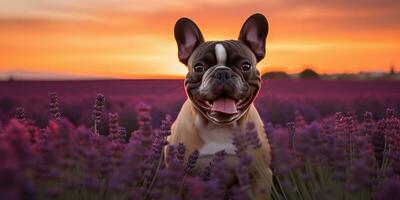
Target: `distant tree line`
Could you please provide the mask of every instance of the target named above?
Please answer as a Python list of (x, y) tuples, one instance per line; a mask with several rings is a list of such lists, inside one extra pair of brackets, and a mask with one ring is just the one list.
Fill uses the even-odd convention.
[(262, 76), (265, 79), (320, 79), (337, 80), (337, 79), (360, 80), (400, 80), (400, 73), (396, 73), (394, 66), (392, 66), (388, 72), (362, 72), (358, 73), (328, 74), (318, 74), (315, 70), (308, 68), (305, 69), (299, 73), (295, 74), (289, 74), (283, 71), (273, 71), (264, 73)]

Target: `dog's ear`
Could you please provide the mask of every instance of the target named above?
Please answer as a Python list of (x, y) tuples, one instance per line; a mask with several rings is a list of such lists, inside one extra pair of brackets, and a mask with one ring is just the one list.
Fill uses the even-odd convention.
[(268, 32), (268, 22), (265, 16), (261, 14), (258, 13), (251, 16), (246, 20), (241, 29), (239, 37), (239, 40), (243, 42), (252, 50), (256, 57), (258, 62), (264, 58), (265, 54), (265, 47), (266, 39)]
[(204, 39), (200, 30), (196, 24), (191, 20), (187, 18), (181, 18), (176, 22), (174, 30), (174, 35), (177, 43), (178, 49), (178, 55), (179, 59), (183, 64), (187, 65), (188, 59), (195, 49), (197, 47), (202, 43), (204, 42)]

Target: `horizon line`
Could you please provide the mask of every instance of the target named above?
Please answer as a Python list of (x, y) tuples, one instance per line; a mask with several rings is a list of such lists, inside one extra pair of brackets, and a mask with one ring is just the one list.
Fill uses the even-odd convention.
[[(21, 81), (26, 80), (36, 80), (41, 81), (50, 80), (129, 80), (162, 79), (184, 79), (186, 75), (182, 75), (176, 74), (177, 75), (169, 74), (147, 74), (135, 75), (123, 74), (101, 75), (73, 74), (69, 73), (57, 72), (46, 72), (34, 71), (18, 70), (13, 71), (8, 71), (0, 72), (0, 81), (17, 80)], [(339, 75), (349, 75), (353, 74), (374, 73), (390, 73), (392, 69), (396, 73), (398, 73), (394, 67), (386, 71), (381, 70), (377, 71), (371, 71), (345, 72), (321, 73), (313, 67), (309, 67), (305, 66), (297, 71), (298, 72), (291, 73), (286, 70), (273, 69), (271, 70), (259, 70), (262, 75), (273, 72), (283, 72), (289, 75), (295, 75), (300, 73), (307, 69), (311, 69), (320, 75), (326, 75), (330, 76)], [(279, 67), (270, 67), (268, 68), (281, 68)]]

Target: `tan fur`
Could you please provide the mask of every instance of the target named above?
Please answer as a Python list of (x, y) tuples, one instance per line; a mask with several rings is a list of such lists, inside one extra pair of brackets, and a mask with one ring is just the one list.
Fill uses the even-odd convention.
[[(257, 154), (253, 155), (253, 160), (257, 160), (265, 166), (261, 167), (266, 170), (267, 174), (267, 180), (261, 180), (259, 176), (254, 178), (251, 185), (253, 191), (257, 200), (271, 199), (269, 197), (270, 192), (269, 191), (272, 181), (272, 173), (270, 169), (270, 147), (264, 131), (263, 123), (256, 109), (252, 103), (250, 107), (243, 117), (237, 121), (238, 125), (243, 131), (247, 123), (251, 121), (255, 123), (258, 133), (260, 139), (262, 143), (262, 147)], [(198, 134), (194, 123), (195, 119), (196, 111), (192, 104), (191, 100), (186, 100), (181, 109), (178, 115), (176, 120), (173, 124), (171, 129), (172, 134), (168, 138), (169, 143), (173, 145), (177, 145), (178, 143), (183, 142), (186, 148), (185, 155), (185, 161), (193, 150), (200, 148), (204, 143)], [(260, 189), (267, 189), (267, 194), (260, 193)], [(260, 171), (255, 173), (261, 173)]]

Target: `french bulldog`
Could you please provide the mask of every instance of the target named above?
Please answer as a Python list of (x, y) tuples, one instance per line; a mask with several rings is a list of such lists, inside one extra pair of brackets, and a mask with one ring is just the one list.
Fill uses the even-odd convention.
[[(186, 161), (191, 152), (197, 149), (200, 154), (196, 170), (199, 174), (210, 161), (215, 153), (222, 150), (226, 152), (228, 161), (227, 168), (234, 173), (235, 157), (235, 147), (232, 143), (233, 133), (239, 129), (244, 130), (248, 122), (254, 123), (262, 144), (257, 157), (252, 159), (258, 159), (269, 173), (267, 183), (258, 177), (251, 177), (251, 188), (257, 199), (269, 199), (269, 191), (272, 180), (272, 174), (270, 168), (270, 147), (263, 127), (263, 123), (253, 103), (261, 86), (261, 80), (260, 73), (256, 67), (257, 63), (265, 57), (265, 45), (268, 32), (268, 21), (262, 14), (257, 13), (249, 17), (242, 26), (238, 40), (205, 41), (199, 28), (193, 21), (187, 18), (182, 18), (177, 21), (174, 30), (174, 34), (178, 48), (178, 57), (180, 62), (187, 66), (188, 71), (184, 84), (188, 99), (184, 103), (176, 119), (171, 128), (171, 134), (168, 138), (169, 143), (173, 145), (183, 142), (186, 148)], [(262, 194), (261, 189), (268, 190)]]

